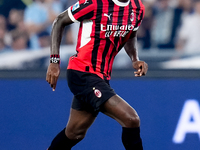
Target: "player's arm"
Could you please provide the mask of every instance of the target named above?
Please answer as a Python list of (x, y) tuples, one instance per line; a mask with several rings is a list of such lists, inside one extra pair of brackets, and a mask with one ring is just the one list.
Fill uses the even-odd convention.
[(51, 54), (59, 54), (59, 50), (62, 37), (63, 31), (65, 27), (66, 26), (72, 23), (73, 23), (68, 14), (68, 10), (66, 10), (59, 15), (57, 17), (54, 21), (53, 24), (53, 26), (51, 34), (51, 47), (50, 45)]
[(67, 9), (66, 11), (62, 12), (55, 20), (53, 23), (53, 26), (51, 34), (51, 44), (50, 48), (51, 58), (50, 63), (48, 67), (46, 76), (46, 80), (50, 85), (52, 88), (54, 92), (56, 87), (57, 82), (60, 72), (60, 62), (59, 53), (60, 45), (62, 37), (63, 31), (65, 27), (66, 26), (72, 23), (73, 23), (71, 19), (69, 17)]
[(145, 61), (140, 61), (138, 56), (137, 45), (137, 31), (134, 31), (134, 32), (130, 38), (129, 39), (124, 46), (125, 50), (131, 59), (133, 68), (137, 70), (138, 71), (133, 72), (135, 73), (135, 76), (139, 77), (146, 74), (148, 69), (148, 67), (147, 63), (143, 62)]

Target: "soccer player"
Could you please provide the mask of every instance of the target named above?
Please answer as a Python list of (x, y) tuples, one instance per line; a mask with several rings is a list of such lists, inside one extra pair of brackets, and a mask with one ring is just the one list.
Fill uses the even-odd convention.
[(113, 89), (109, 86), (109, 81), (111, 77), (112, 64), (117, 53), (124, 47), (132, 62), (133, 68), (137, 70), (134, 73), (137, 78), (146, 74), (149, 66), (143, 61), (139, 61), (136, 45), (137, 40), (136, 33), (144, 16), (144, 7), (141, 0), (79, 0), (78, 2), (59, 15), (53, 23), (51, 47), (51, 56), (46, 78), (47, 81), (51, 86), (54, 92), (60, 71), (59, 62), (60, 64), (59, 48), (64, 27), (74, 22), (80, 22), (77, 46), (76, 49), (77, 53), (70, 57), (67, 72), (68, 85), (74, 96), (67, 125), (53, 140), (48, 150), (69, 150), (80, 141), (83, 139), (88, 129), (93, 123), (99, 112), (101, 112), (116, 120), (122, 127), (122, 141), (126, 150), (143, 150), (142, 141), (140, 135), (140, 120), (136, 111), (128, 103), (115, 93)]

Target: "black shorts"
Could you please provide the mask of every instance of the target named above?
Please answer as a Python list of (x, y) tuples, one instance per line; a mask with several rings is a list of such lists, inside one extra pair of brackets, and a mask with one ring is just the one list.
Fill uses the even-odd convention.
[(116, 94), (109, 84), (109, 81), (104, 80), (95, 74), (68, 69), (67, 72), (67, 77), (68, 85), (71, 91), (74, 95), (73, 101), (72, 104), (72, 108), (74, 109), (83, 111), (83, 110), (91, 113), (95, 116), (97, 116), (98, 112), (101, 110), (101, 106), (110, 98)]

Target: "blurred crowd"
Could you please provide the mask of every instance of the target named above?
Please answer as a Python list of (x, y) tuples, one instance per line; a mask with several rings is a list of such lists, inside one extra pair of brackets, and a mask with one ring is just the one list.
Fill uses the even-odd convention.
[(176, 50), (188, 54), (192, 54), (200, 52), (200, 41), (199, 43), (200, 35), (200, 0), (145, 0), (144, 2), (146, 9), (145, 17), (139, 31), (138, 35), (140, 43), (140, 46), (144, 49), (156, 48), (160, 49), (169, 50)]
[[(50, 35), (53, 22), (57, 15), (61, 13), (63, 10), (67, 9), (70, 3), (74, 3), (74, 0), (69, 1), (65, 0), (14, 0), (10, 1), (4, 0), (0, 2), (0, 52), (16, 51), (21, 50), (38, 50), (42, 48), (50, 46)], [(70, 34), (73, 34), (70, 32), (70, 28), (66, 28), (64, 34), (65, 39), (63, 38), (62, 44), (74, 44)]]
[[(145, 16), (138, 32), (138, 43), (140, 49), (147, 50), (155, 48), (166, 50), (175, 50), (184, 52), (190, 54), (200, 51), (199, 46), (200, 48), (200, 0), (142, 0), (146, 8)], [(0, 0), (0, 53), (5, 52), (23, 50), (38, 50), (42, 48), (50, 46), (50, 35), (52, 24), (57, 15), (77, 1), (78, 0), (12, 0), (12, 2), (7, 0)], [(76, 43), (75, 38), (77, 30), (74, 30), (72, 26), (65, 28), (62, 43), (63, 45)], [(77, 29), (77, 26), (74, 27)]]

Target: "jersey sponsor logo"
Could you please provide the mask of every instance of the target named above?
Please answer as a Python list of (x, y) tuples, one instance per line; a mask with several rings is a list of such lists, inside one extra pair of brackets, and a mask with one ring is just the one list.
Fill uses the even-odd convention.
[(109, 15), (105, 13), (104, 12), (104, 16), (108, 17), (109, 21), (110, 20), (112, 19), (110, 18), (112, 14), (109, 14)]
[(118, 37), (124, 37), (130, 32), (128, 31), (108, 31), (105, 33), (105, 37), (111, 37), (109, 36)]
[(78, 2), (74, 4), (72, 8), (72, 11), (74, 11), (80, 7), (79, 2)]
[(101, 24), (101, 31), (114, 31), (119, 30), (124, 31), (128, 30), (129, 31), (134, 30), (134, 25), (130, 24), (131, 25), (105, 25)]
[(130, 31), (134, 30), (134, 25), (130, 24), (131, 25), (105, 25), (101, 24), (101, 31), (105, 31), (105, 37), (111, 37), (109, 36), (118, 37), (125, 37), (129, 32)]
[(97, 89), (96, 90), (94, 86), (93, 91), (94, 89), (94, 93), (99, 99), (102, 95), (102, 94), (100, 90)]

